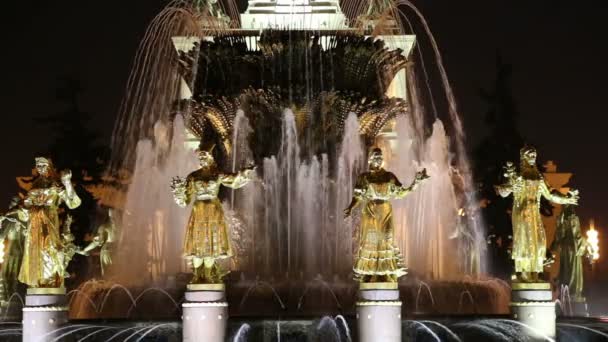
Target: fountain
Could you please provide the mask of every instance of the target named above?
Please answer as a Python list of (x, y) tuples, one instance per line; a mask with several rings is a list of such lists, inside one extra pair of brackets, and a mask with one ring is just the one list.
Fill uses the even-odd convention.
[[(455, 167), (465, 174), (469, 168), (460, 166), (450, 155), (450, 142), (440, 120), (433, 124), (431, 136), (427, 135), (429, 121), (425, 118), (418, 100), (412, 100), (414, 85), (406, 86), (414, 36), (397, 34), (375, 36), (364, 28), (347, 26), (337, 5), (331, 2), (323, 5), (331, 7), (336, 20), (324, 20), (322, 30), (281, 25), (282, 2), (268, 7), (255, 1), (242, 18), (243, 27), (239, 29), (219, 28), (198, 40), (177, 31), (172, 38), (179, 61), (172, 72), (180, 74), (175, 106), (147, 107), (146, 119), (136, 114), (143, 99), (127, 99), (125, 114), (118, 123), (116, 137), (119, 151), (137, 143), (139, 149), (121, 154), (121, 166), (135, 164), (134, 176), (128, 192), (123, 225), (125, 243), (138, 250), (131, 250), (145, 275), (137, 280), (145, 284), (160, 281), (184, 269), (178, 253), (185, 215), (169, 207), (164, 179), (170, 174), (185, 174), (188, 169), (188, 147), (201, 138), (217, 145), (215, 157), (224, 169), (236, 170), (252, 163), (259, 165), (258, 178), (241, 191), (230, 193), (228, 206), (238, 214), (244, 230), (238, 243), (244, 254), (238, 258), (239, 270), (247, 277), (265, 276), (312, 279), (319, 273), (326, 278), (348, 279), (353, 258), (352, 225), (343, 223), (341, 209), (350, 198), (355, 175), (362, 170), (366, 148), (375, 144), (386, 150), (389, 167), (402, 179), (411, 179), (414, 167), (426, 167), (432, 173), (431, 183), (395, 209), (397, 241), (404, 253), (406, 264), (419, 276), (432, 279), (458, 278), (464, 268), (447, 250), (456, 250), (460, 241), (449, 238), (459, 221), (458, 210), (466, 205), (469, 188), (454, 189)], [(467, 259), (481, 260), (482, 231), (472, 222), (467, 222), (469, 245), (476, 248), (463, 249)], [(309, 10), (314, 24), (319, 3), (291, 8), (293, 18), (306, 17)], [(177, 112), (183, 119), (184, 131), (175, 124), (172, 133), (165, 128)], [(154, 131), (154, 142), (138, 141), (144, 131)], [(151, 195), (155, 202), (146, 201), (145, 208), (134, 208)], [(148, 71), (168, 73), (157, 64)], [(132, 242), (147, 235), (148, 245)], [(275, 12), (278, 27), (269, 23)], [(123, 282), (134, 281), (130, 273)], [(267, 14), (257, 16), (263, 6)], [(478, 264), (472, 274), (480, 274)]]
[[(357, 234), (357, 214), (350, 223), (342, 221), (342, 210), (351, 197), (357, 174), (363, 170), (366, 150), (374, 144), (387, 151), (387, 164), (403, 180), (411, 179), (415, 168), (427, 167), (432, 177), (411, 199), (397, 205), (395, 212), (397, 246), (405, 253), (405, 262), (417, 276), (433, 281), (457, 279), (466, 266), (445, 251), (457, 249), (459, 240), (448, 238), (459, 222), (458, 209), (466, 205), (471, 193), (468, 166), (451, 157), (450, 141), (440, 120), (433, 123), (426, 118), (416, 85), (411, 53), (416, 36), (401, 33), (399, 19), (386, 14), (396, 9), (388, 3), (370, 4), (366, 16), (360, 3), (344, 10), (335, 2), (304, 2), (295, 6), (287, 2), (253, 1), (240, 20), (231, 12), (203, 2), (194, 7), (176, 1), (154, 21), (138, 55), (124, 107), (115, 132), (116, 156), (113, 167), (134, 169), (122, 218), (122, 244), (129, 247), (129, 268), (114, 267), (115, 279), (129, 287), (162, 286), (187, 269), (178, 252), (187, 216), (171, 205), (167, 186), (170, 176), (186, 174), (194, 169), (191, 150), (201, 140), (216, 146), (214, 157), (223, 169), (235, 171), (253, 163), (259, 166), (256, 178), (242, 190), (226, 194), (225, 208), (237, 213), (230, 227), (235, 240), (238, 266), (228, 282), (228, 293), (251, 295), (251, 278), (269, 278), (272, 289), (291, 297), (289, 289), (300, 288), (303, 298), (310, 288), (307, 284), (319, 278), (338, 303), (355, 290), (351, 284), (351, 262), (357, 252), (351, 238)], [(483, 233), (474, 221), (464, 224), (471, 248), (461, 252), (478, 261)], [(454, 189), (454, 167), (464, 174), (463, 189)], [(232, 315), (247, 314), (242, 304), (230, 309)], [(479, 264), (468, 273), (478, 276)], [(460, 133), (460, 121), (452, 122)], [(261, 297), (265, 289), (253, 293)], [(135, 277), (133, 267), (142, 273)], [(303, 310), (298, 299), (297, 311)]]
[[(358, 252), (352, 238), (358, 234), (358, 215), (345, 223), (341, 212), (351, 198), (357, 175), (363, 171), (368, 147), (375, 145), (386, 151), (388, 166), (402, 179), (409, 181), (417, 168), (428, 168), (432, 180), (394, 210), (396, 241), (411, 272), (428, 281), (458, 281), (464, 269), (475, 278), (479, 275), (483, 232), (473, 219), (463, 223), (458, 211), (472, 199), (466, 157), (454, 158), (450, 145), (461, 146), (461, 135), (456, 135), (457, 143), (451, 142), (441, 121), (427, 120), (416, 86), (411, 52), (416, 36), (401, 33), (398, 22), (385, 18), (393, 7), (386, 4), (370, 5), (370, 12), (349, 26), (347, 18), (357, 18), (361, 9), (343, 12), (336, 2), (306, 2), (293, 6), (286, 2), (253, 1), (241, 18), (241, 28), (217, 24), (230, 19), (210, 20), (206, 11), (179, 4), (167, 10), (164, 24), (153, 24), (159, 34), (145, 40), (127, 100), (115, 134), (118, 157), (114, 166), (134, 168), (123, 217), (123, 244), (130, 246), (131, 262), (126, 272), (116, 267), (115, 278), (131, 287), (162, 284), (187, 268), (177, 252), (187, 217), (168, 202), (167, 180), (173, 175), (184, 175), (193, 170), (191, 151), (199, 142), (216, 145), (212, 155), (222, 169), (235, 171), (252, 164), (258, 165), (257, 175), (242, 190), (225, 193), (224, 209), (237, 213), (230, 228), (235, 239), (236, 262), (226, 288), (231, 316), (261, 314), (262, 307), (242, 304), (278, 296), (298, 305), (281, 305), (286, 312), (318, 314), (334, 301), (339, 309), (353, 302), (352, 261)], [(398, 303), (384, 317), (374, 315), (374, 322), (392, 321), (392, 331), (400, 331), (401, 307), (398, 290), (418, 285), (405, 282), (392, 284), (385, 297), (373, 289), (362, 289), (357, 304), (359, 315), (371, 316), (366, 310), (378, 311), (376, 300)], [(189, 312), (207, 302), (225, 303), (223, 295), (211, 301), (190, 298), (194, 294), (187, 291), (184, 306), (184, 331), (191, 329), (187, 318), (202, 314)], [(302, 306), (302, 300), (312, 288), (316, 296), (332, 295), (333, 299), (319, 306)], [(175, 56), (175, 64), (150, 49), (155, 45), (157, 51)], [(451, 115), (456, 131), (461, 131), (459, 118)], [(131, 270), (136, 263), (142, 275), (135, 278)], [(260, 278), (269, 279), (267, 287), (258, 287)], [(450, 238), (459, 223), (461, 236)], [(239, 294), (242, 299), (239, 305), (230, 305)], [(141, 133), (153, 131), (153, 141)], [(371, 339), (377, 327), (372, 326), (367, 340)], [(141, 96), (159, 97), (151, 103)], [(314, 291), (315, 281), (325, 286)], [(172, 53), (166, 46), (169, 40), (174, 46)], [(146, 237), (147, 244), (134, 242)], [(459, 255), (450, 254), (461, 246)], [(137, 151), (124, 147), (138, 145)], [(160, 88), (166, 92), (154, 94)]]

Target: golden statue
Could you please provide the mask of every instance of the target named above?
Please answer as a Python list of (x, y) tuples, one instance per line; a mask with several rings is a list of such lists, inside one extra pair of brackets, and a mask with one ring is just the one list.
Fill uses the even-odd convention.
[(62, 241), (63, 247), (61, 252), (60, 257), (62, 261), (60, 265), (62, 274), (64, 278), (68, 278), (71, 275), (67, 272), (67, 268), (74, 255), (77, 253), (82, 255), (86, 255), (78, 246), (74, 244), (75, 237), (71, 232), (71, 227), (73, 220), (72, 216), (68, 214), (65, 219), (63, 227), (62, 236)]
[(403, 198), (416, 188), (421, 182), (428, 178), (425, 169), (417, 173), (413, 182), (409, 187), (403, 186), (394, 174), (382, 168), (383, 162), (382, 151), (378, 148), (374, 148), (368, 157), (369, 171), (360, 175), (357, 180), (350, 205), (344, 210), (345, 218), (350, 216), (353, 209), (362, 204), (362, 213), (358, 252), (353, 270), (357, 279), (361, 282), (397, 282), (398, 278), (407, 273), (399, 250), (394, 243), (394, 229), (393, 225), (391, 199), (398, 199)]
[(101, 274), (103, 277), (106, 270), (112, 263), (112, 256), (114, 243), (117, 241), (118, 233), (113, 216), (113, 210), (108, 208), (108, 217), (107, 221), (99, 226), (96, 234), (92, 242), (84, 248), (83, 252), (86, 256), (93, 249), (100, 247), (99, 258), (100, 258)]
[(62, 172), (60, 177), (57, 177), (51, 161), (45, 158), (40, 157), (35, 159), (35, 163), (37, 174), (32, 183), (32, 187), (24, 198), (24, 207), (29, 211), (29, 220), (25, 231), (24, 254), (18, 280), (30, 287), (62, 287), (65, 273), (63, 249), (65, 244), (60, 235), (60, 222), (58, 214), (59, 207), (63, 201), (70, 210), (79, 206), (81, 202), (75, 191), (71, 182), (71, 172), (67, 170)]
[(554, 203), (576, 205), (578, 201), (578, 191), (570, 191), (567, 196), (553, 190), (546, 183), (536, 164), (537, 152), (533, 147), (525, 146), (520, 150), (520, 171), (516, 171), (513, 163), (508, 162), (505, 168), (506, 183), (496, 186), (496, 190), (503, 198), (513, 194), (514, 202), (512, 211), (513, 245), (511, 256), (515, 263), (515, 276), (519, 282), (539, 282), (539, 273), (542, 273), (546, 257), (546, 237), (540, 213), (540, 204), (541, 196)]
[(175, 201), (179, 206), (184, 207), (193, 202), (192, 212), (187, 226), (184, 244), (184, 256), (191, 261), (194, 275), (191, 284), (219, 283), (230, 272), (222, 270), (217, 260), (229, 258), (233, 255), (228, 227), (225, 221), (223, 208), (218, 196), (221, 185), (234, 189), (241, 188), (250, 181), (254, 173), (254, 167), (245, 169), (235, 174), (220, 172), (212, 155), (213, 146), (207, 147), (200, 146), (197, 152), (201, 168), (189, 174), (185, 179), (177, 177), (173, 179), (171, 186)]
[(587, 240), (582, 235), (580, 225), (580, 221), (574, 210), (573, 206), (569, 205), (564, 207), (557, 220), (557, 227), (555, 237), (550, 247), (551, 254), (558, 252), (560, 256), (559, 260), (560, 264), (559, 270), (558, 281), (559, 285), (567, 285), (573, 300), (578, 301), (584, 301), (583, 290), (584, 278), (582, 257), (588, 256), (589, 244)]
[(17, 279), (21, 265), (23, 255), (24, 233), (28, 218), (28, 212), (21, 205), (21, 197), (15, 196), (9, 205), (9, 211), (0, 217), (0, 241), (4, 241), (4, 261), (2, 265), (1, 277), (2, 276), (4, 295), (9, 296), (17, 291)]

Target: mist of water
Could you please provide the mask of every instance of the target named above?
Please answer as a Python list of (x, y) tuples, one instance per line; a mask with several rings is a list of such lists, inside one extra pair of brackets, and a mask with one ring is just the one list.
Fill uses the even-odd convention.
[(124, 281), (142, 281), (148, 283), (164, 279), (164, 275), (177, 273), (185, 268), (181, 257), (184, 234), (189, 211), (175, 205), (169, 186), (171, 179), (176, 176), (184, 176), (194, 170), (198, 164), (194, 153), (185, 146), (185, 127), (182, 117), (177, 115), (172, 125), (159, 122), (155, 125), (154, 139), (144, 139), (139, 142), (137, 148), (137, 156), (131, 184), (128, 190), (121, 224), (123, 235), (118, 250), (121, 254), (117, 259), (124, 262), (117, 262), (117, 276)]
[(448, 142), (442, 123), (438, 120), (433, 126), (433, 132), (420, 146), (420, 155), (417, 157), (413, 147), (414, 136), (410, 118), (401, 117), (397, 119), (396, 130), (398, 141), (392, 157), (388, 163), (388, 168), (393, 171), (404, 184), (409, 184), (417, 171), (426, 168), (430, 178), (417, 189), (404, 199), (394, 202), (394, 211), (396, 240), (405, 257), (406, 265), (415, 272), (433, 278), (445, 278), (456, 274), (458, 270), (458, 264), (450, 251), (455, 250), (457, 246), (448, 238), (457, 223), (457, 211), (458, 207), (450, 172)]
[(363, 151), (358, 132), (357, 118), (352, 114), (347, 120), (342, 148), (337, 158), (338, 176), (334, 179), (330, 174), (330, 162), (327, 154), (313, 156), (308, 159), (302, 159), (294, 115), (288, 108), (284, 113), (282, 128), (281, 145), (278, 155), (265, 158), (263, 165), (263, 187), (250, 187), (236, 194), (236, 198), (255, 197), (263, 206), (240, 207), (239, 212), (244, 218), (256, 216), (257, 218), (244, 220), (258, 223), (250, 227), (257, 237), (255, 246), (251, 246), (248, 259), (254, 263), (249, 269), (265, 274), (302, 273), (312, 275), (318, 273), (330, 274), (349, 269), (352, 261), (351, 232), (343, 222), (341, 212), (350, 199), (357, 171), (361, 169)]

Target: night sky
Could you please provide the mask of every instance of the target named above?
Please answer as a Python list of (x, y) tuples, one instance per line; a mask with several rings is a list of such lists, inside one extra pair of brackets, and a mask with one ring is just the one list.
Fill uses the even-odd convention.
[[(608, 227), (608, 212), (605, 205), (608, 194), (606, 125), (607, 73), (608, 49), (605, 19), (608, 8), (607, 1), (492, 0), (442, 1), (420, 0), (414, 1), (425, 15), (436, 37), (465, 122), (471, 148), (484, 134), (483, 118), (486, 106), (478, 94), (480, 88), (491, 89), (495, 74), (495, 59), (498, 51), (513, 68), (513, 88), (515, 100), (521, 115), (520, 126), (523, 136), (537, 145), (540, 161), (554, 160), (560, 170), (575, 173), (570, 185), (581, 190), (582, 201), (579, 211), (585, 227), (589, 218), (595, 218), (599, 227)], [(29, 175), (34, 156), (44, 150), (49, 141), (49, 132), (34, 125), (32, 118), (53, 113), (61, 109), (54, 97), (61, 77), (70, 76), (81, 80), (85, 90), (81, 103), (83, 109), (94, 116), (93, 124), (102, 131), (104, 137), (108, 142), (136, 49), (148, 23), (166, 2), (157, 0), (89, 1), (60, 1), (23, 1), (5, 3), (1, 12), (3, 54), (1, 87), (2, 119), (0, 138), (4, 160), (0, 173), (0, 204), (8, 201), (16, 190), (15, 175)]]

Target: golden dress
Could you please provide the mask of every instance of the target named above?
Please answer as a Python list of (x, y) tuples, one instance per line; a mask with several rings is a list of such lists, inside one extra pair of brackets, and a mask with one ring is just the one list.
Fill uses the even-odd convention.
[(390, 200), (404, 197), (412, 190), (401, 185), (395, 175), (383, 169), (372, 172), (366, 172), (360, 176), (355, 187), (354, 195), (363, 205), (362, 211), (359, 247), (354, 267), (354, 271), (357, 277), (368, 276), (388, 276), (395, 280), (407, 273), (405, 269), (400, 251), (394, 243), (393, 211)]
[(539, 172), (531, 172), (514, 177), (509, 183), (497, 187), (501, 196), (506, 197), (513, 193), (514, 199), (512, 211), (513, 242), (512, 253), (516, 272), (525, 272), (542, 273), (546, 256), (547, 245), (545, 232), (540, 212), (541, 195), (553, 203), (564, 204), (569, 203), (566, 196), (552, 192)]
[(28, 220), (27, 215), (27, 211), (21, 208), (19, 208), (9, 212), (1, 219), (0, 223), (2, 231), (0, 233), (0, 240), (4, 240), (5, 246), (4, 245), (5, 252), (4, 261), (1, 266), (2, 270), (1, 273), (4, 286), (5, 295), (9, 296), (17, 291), (17, 280), (19, 273), (23, 256), (24, 234), (25, 225)]
[(233, 256), (228, 228), (225, 221), (223, 208), (218, 196), (221, 185), (235, 189), (243, 187), (250, 180), (245, 171), (234, 174), (229, 174), (210, 172), (204, 168), (191, 173), (186, 179), (186, 196), (184, 205), (194, 200), (192, 210), (187, 226), (184, 244), (184, 257), (210, 258), (219, 259)]
[(83, 251), (84, 253), (88, 253), (95, 248), (100, 247), (99, 256), (101, 275), (104, 276), (108, 267), (113, 264), (112, 256), (114, 243), (117, 241), (118, 230), (110, 213), (108, 221), (102, 224), (98, 227), (97, 232), (92, 242), (85, 247)]
[(587, 253), (589, 243), (582, 235), (580, 227), (580, 220), (573, 212), (568, 216), (564, 215), (566, 208), (558, 218), (556, 233), (555, 237), (550, 249), (552, 252), (559, 251), (559, 271), (558, 280), (559, 284), (568, 286), (569, 292), (575, 300), (583, 300), (584, 280), (583, 258)]
[(29, 221), (27, 225), (23, 258), (18, 278), (19, 281), (32, 287), (60, 286), (64, 277), (63, 244), (60, 233), (61, 229), (58, 214), (58, 207), (64, 201), (69, 209), (73, 209), (79, 206), (81, 201), (74, 191), (68, 191), (52, 179), (41, 177), (35, 180), (24, 201), (24, 206), (29, 210)]

